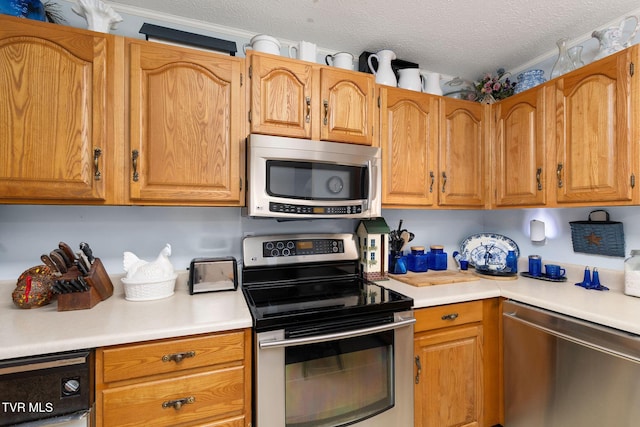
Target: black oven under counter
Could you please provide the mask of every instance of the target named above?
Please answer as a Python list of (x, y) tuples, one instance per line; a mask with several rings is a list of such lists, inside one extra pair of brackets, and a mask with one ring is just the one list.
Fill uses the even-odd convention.
[(358, 256), (355, 236), (348, 234), (250, 236), (244, 240), (243, 291), (254, 320), (254, 420), (257, 427), (299, 427), (351, 425), (361, 427), (410, 427), (414, 426), (413, 407), (413, 326), (415, 321), (411, 308), (414, 300), (399, 293), (363, 279), (358, 275)]

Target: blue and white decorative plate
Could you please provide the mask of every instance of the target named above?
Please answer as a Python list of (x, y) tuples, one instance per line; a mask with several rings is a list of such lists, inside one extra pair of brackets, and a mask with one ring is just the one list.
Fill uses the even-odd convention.
[(487, 269), (499, 271), (503, 270), (506, 266), (506, 258), (510, 249), (515, 252), (516, 257), (519, 257), (520, 253), (518, 246), (513, 240), (503, 235), (492, 233), (481, 233), (468, 236), (461, 244), (460, 254), (463, 258), (468, 260), (470, 265)]

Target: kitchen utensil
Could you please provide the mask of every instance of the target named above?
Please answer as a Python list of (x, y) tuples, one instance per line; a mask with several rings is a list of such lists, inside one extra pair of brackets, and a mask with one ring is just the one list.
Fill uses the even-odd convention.
[[(597, 60), (624, 49), (630, 46), (637, 33), (640, 28), (640, 21), (637, 16), (632, 15), (623, 19), (618, 26), (610, 27), (605, 29), (593, 31), (592, 37), (597, 39), (599, 43), (599, 50), (593, 60)], [(629, 36), (625, 38), (622, 37), (623, 30), (628, 20), (635, 20), (635, 26)]]
[(58, 253), (54, 251), (50, 252), (49, 257), (53, 262), (55, 265), (58, 271), (63, 274), (67, 272), (68, 270), (66, 263), (63, 257)]
[(300, 41), (297, 45), (289, 45), (289, 57), (299, 59), (305, 61), (312, 62), (316, 62), (317, 56), (317, 49), (316, 44), (309, 42), (304, 41)]
[(252, 49), (256, 51), (276, 55), (280, 55), (280, 50), (281, 46), (279, 41), (275, 38), (268, 35), (261, 34), (255, 36), (251, 38), (250, 42), (243, 45), (243, 51), (245, 55), (248, 48)]
[(60, 276), (61, 274), (56, 265), (47, 254), (42, 254), (40, 258), (43, 263), (50, 269), (52, 274), (56, 276)]
[(478, 281), (479, 277), (466, 272), (449, 271), (408, 272), (403, 275), (399, 275), (389, 274), (390, 277), (396, 280), (413, 286), (420, 287), (456, 283), (474, 281)]
[(85, 255), (86, 256), (89, 263), (89, 264), (93, 264), (95, 258), (94, 258), (92, 250), (89, 245), (89, 244), (85, 242), (81, 242), (79, 246), (79, 247)]
[[(371, 71), (375, 76), (375, 82), (379, 84), (395, 87), (397, 86), (397, 80), (395, 75), (391, 66), (391, 61), (396, 59), (396, 54), (390, 50), (382, 50), (378, 52), (370, 55), (367, 61), (369, 67)], [(376, 70), (372, 64), (372, 58), (376, 58), (378, 65)]]
[(73, 261), (73, 258), (68, 257), (66, 253), (61, 249), (57, 248), (59, 249), (54, 249), (53, 253), (54, 252), (58, 254), (60, 258), (62, 258), (67, 268), (68, 269), (74, 265)]
[(72, 249), (69, 245), (64, 242), (60, 241), (58, 246), (65, 254), (69, 260), (71, 260), (72, 266), (75, 261), (75, 255)]
[(464, 239), (461, 245), (460, 252), (463, 258), (468, 260), (470, 265), (474, 267), (483, 266), (493, 270), (500, 271), (506, 267), (506, 257), (509, 250), (513, 250), (516, 256), (519, 257), (520, 253), (518, 246), (513, 240), (503, 235), (492, 233), (481, 233), (471, 235)]
[(420, 70), (417, 68), (406, 68), (398, 70), (399, 78), (398, 83), (398, 87), (406, 89), (420, 92), (422, 89), (422, 82), (420, 74)]
[(350, 70), (353, 70), (354, 57), (351, 53), (345, 52), (339, 52), (332, 55), (325, 55), (325, 64), (339, 68)]

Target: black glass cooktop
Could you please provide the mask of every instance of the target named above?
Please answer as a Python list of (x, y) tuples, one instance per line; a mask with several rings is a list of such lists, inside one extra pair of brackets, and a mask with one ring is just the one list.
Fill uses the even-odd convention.
[(382, 313), (409, 310), (412, 306), (414, 300), (399, 293), (376, 284), (357, 278), (340, 278), (333, 280), (327, 280), (262, 284), (242, 288), (254, 320), (254, 325), (257, 331), (285, 328), (290, 325), (329, 320), (343, 319)]

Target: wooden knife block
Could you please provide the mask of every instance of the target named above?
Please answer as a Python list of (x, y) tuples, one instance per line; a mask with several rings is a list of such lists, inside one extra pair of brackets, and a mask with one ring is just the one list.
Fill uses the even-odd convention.
[[(58, 303), (58, 311), (65, 311), (85, 309), (89, 309), (93, 307), (98, 303), (108, 298), (112, 295), (114, 290), (113, 285), (100, 259), (96, 257), (90, 270), (84, 279), (90, 288), (88, 291), (59, 294), (57, 297)], [(76, 279), (81, 274), (75, 265), (66, 273), (60, 278), (64, 280)]]

